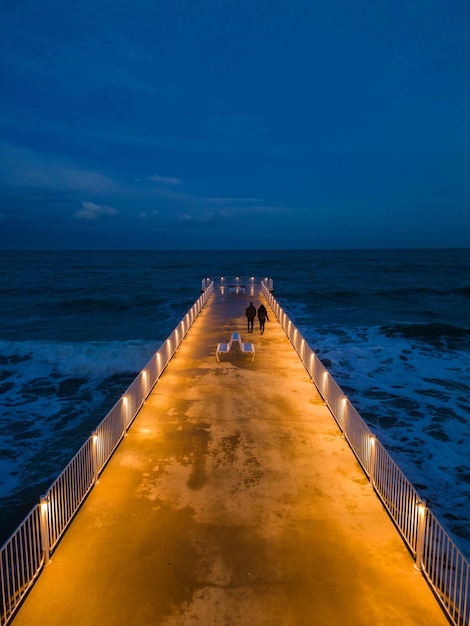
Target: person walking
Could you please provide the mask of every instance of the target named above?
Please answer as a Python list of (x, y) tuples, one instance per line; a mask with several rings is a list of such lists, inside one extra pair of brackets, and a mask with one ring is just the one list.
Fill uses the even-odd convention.
[(269, 321), (269, 320), (266, 308), (262, 303), (258, 309), (258, 317), (260, 325), (260, 333), (262, 334), (264, 333), (265, 325), (265, 321)]
[(251, 333), (253, 332), (253, 327), (254, 321), (256, 314), (256, 309), (253, 304), (253, 302), (250, 302), (250, 304), (247, 308), (246, 310), (246, 314), (248, 325), (248, 332)]

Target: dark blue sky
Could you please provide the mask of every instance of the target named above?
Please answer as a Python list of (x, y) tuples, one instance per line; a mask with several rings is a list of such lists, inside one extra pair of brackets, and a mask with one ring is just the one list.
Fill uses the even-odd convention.
[(165, 249), (457, 247), (470, 246), (470, 12), (468, 0), (245, 0), (109, 0), (85, 0), (75, 3), (60, 0), (3, 0), (0, 6), (1, 86), (0, 248), (161, 248)]

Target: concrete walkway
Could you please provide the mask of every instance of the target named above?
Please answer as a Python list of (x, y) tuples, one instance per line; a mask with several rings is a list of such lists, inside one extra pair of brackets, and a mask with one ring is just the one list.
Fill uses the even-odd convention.
[[(244, 312), (250, 300), (267, 304), (257, 287), (255, 295), (212, 295), (79, 513), (14, 620), (14, 626), (187, 626), (314, 626), (444, 625), (448, 622), (376, 496), (269, 307), (270, 318), (264, 335), (247, 333)], [(215, 357), (216, 343), (227, 340), (235, 329), (256, 346), (256, 359), (238, 354), (218, 363)]]

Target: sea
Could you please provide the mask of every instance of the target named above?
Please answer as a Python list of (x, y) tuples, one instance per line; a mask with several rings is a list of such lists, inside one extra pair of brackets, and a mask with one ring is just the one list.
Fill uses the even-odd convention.
[(0, 546), (4, 543), (115, 403), (199, 296), (203, 279), (237, 275), (273, 278), (274, 295), (375, 434), (449, 532), (457, 547), (470, 556), (470, 249), (402, 250), (188, 251), (32, 251), (0, 250)]

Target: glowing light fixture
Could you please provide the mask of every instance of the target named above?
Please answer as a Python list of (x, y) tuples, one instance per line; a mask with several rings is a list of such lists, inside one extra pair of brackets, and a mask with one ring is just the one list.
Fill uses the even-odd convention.
[(425, 501), (420, 500), (417, 504), (418, 512), (417, 530), (416, 545), (416, 550), (415, 563), (414, 568), (418, 570), (422, 570), (422, 562), (424, 550), (424, 540), (426, 521), (426, 505)]
[(374, 434), (370, 434), (369, 440), (370, 442), (370, 459), (369, 476), (370, 486), (374, 488), (375, 480), (375, 476), (376, 454), (376, 448), (375, 444), (376, 442), (376, 438)]

